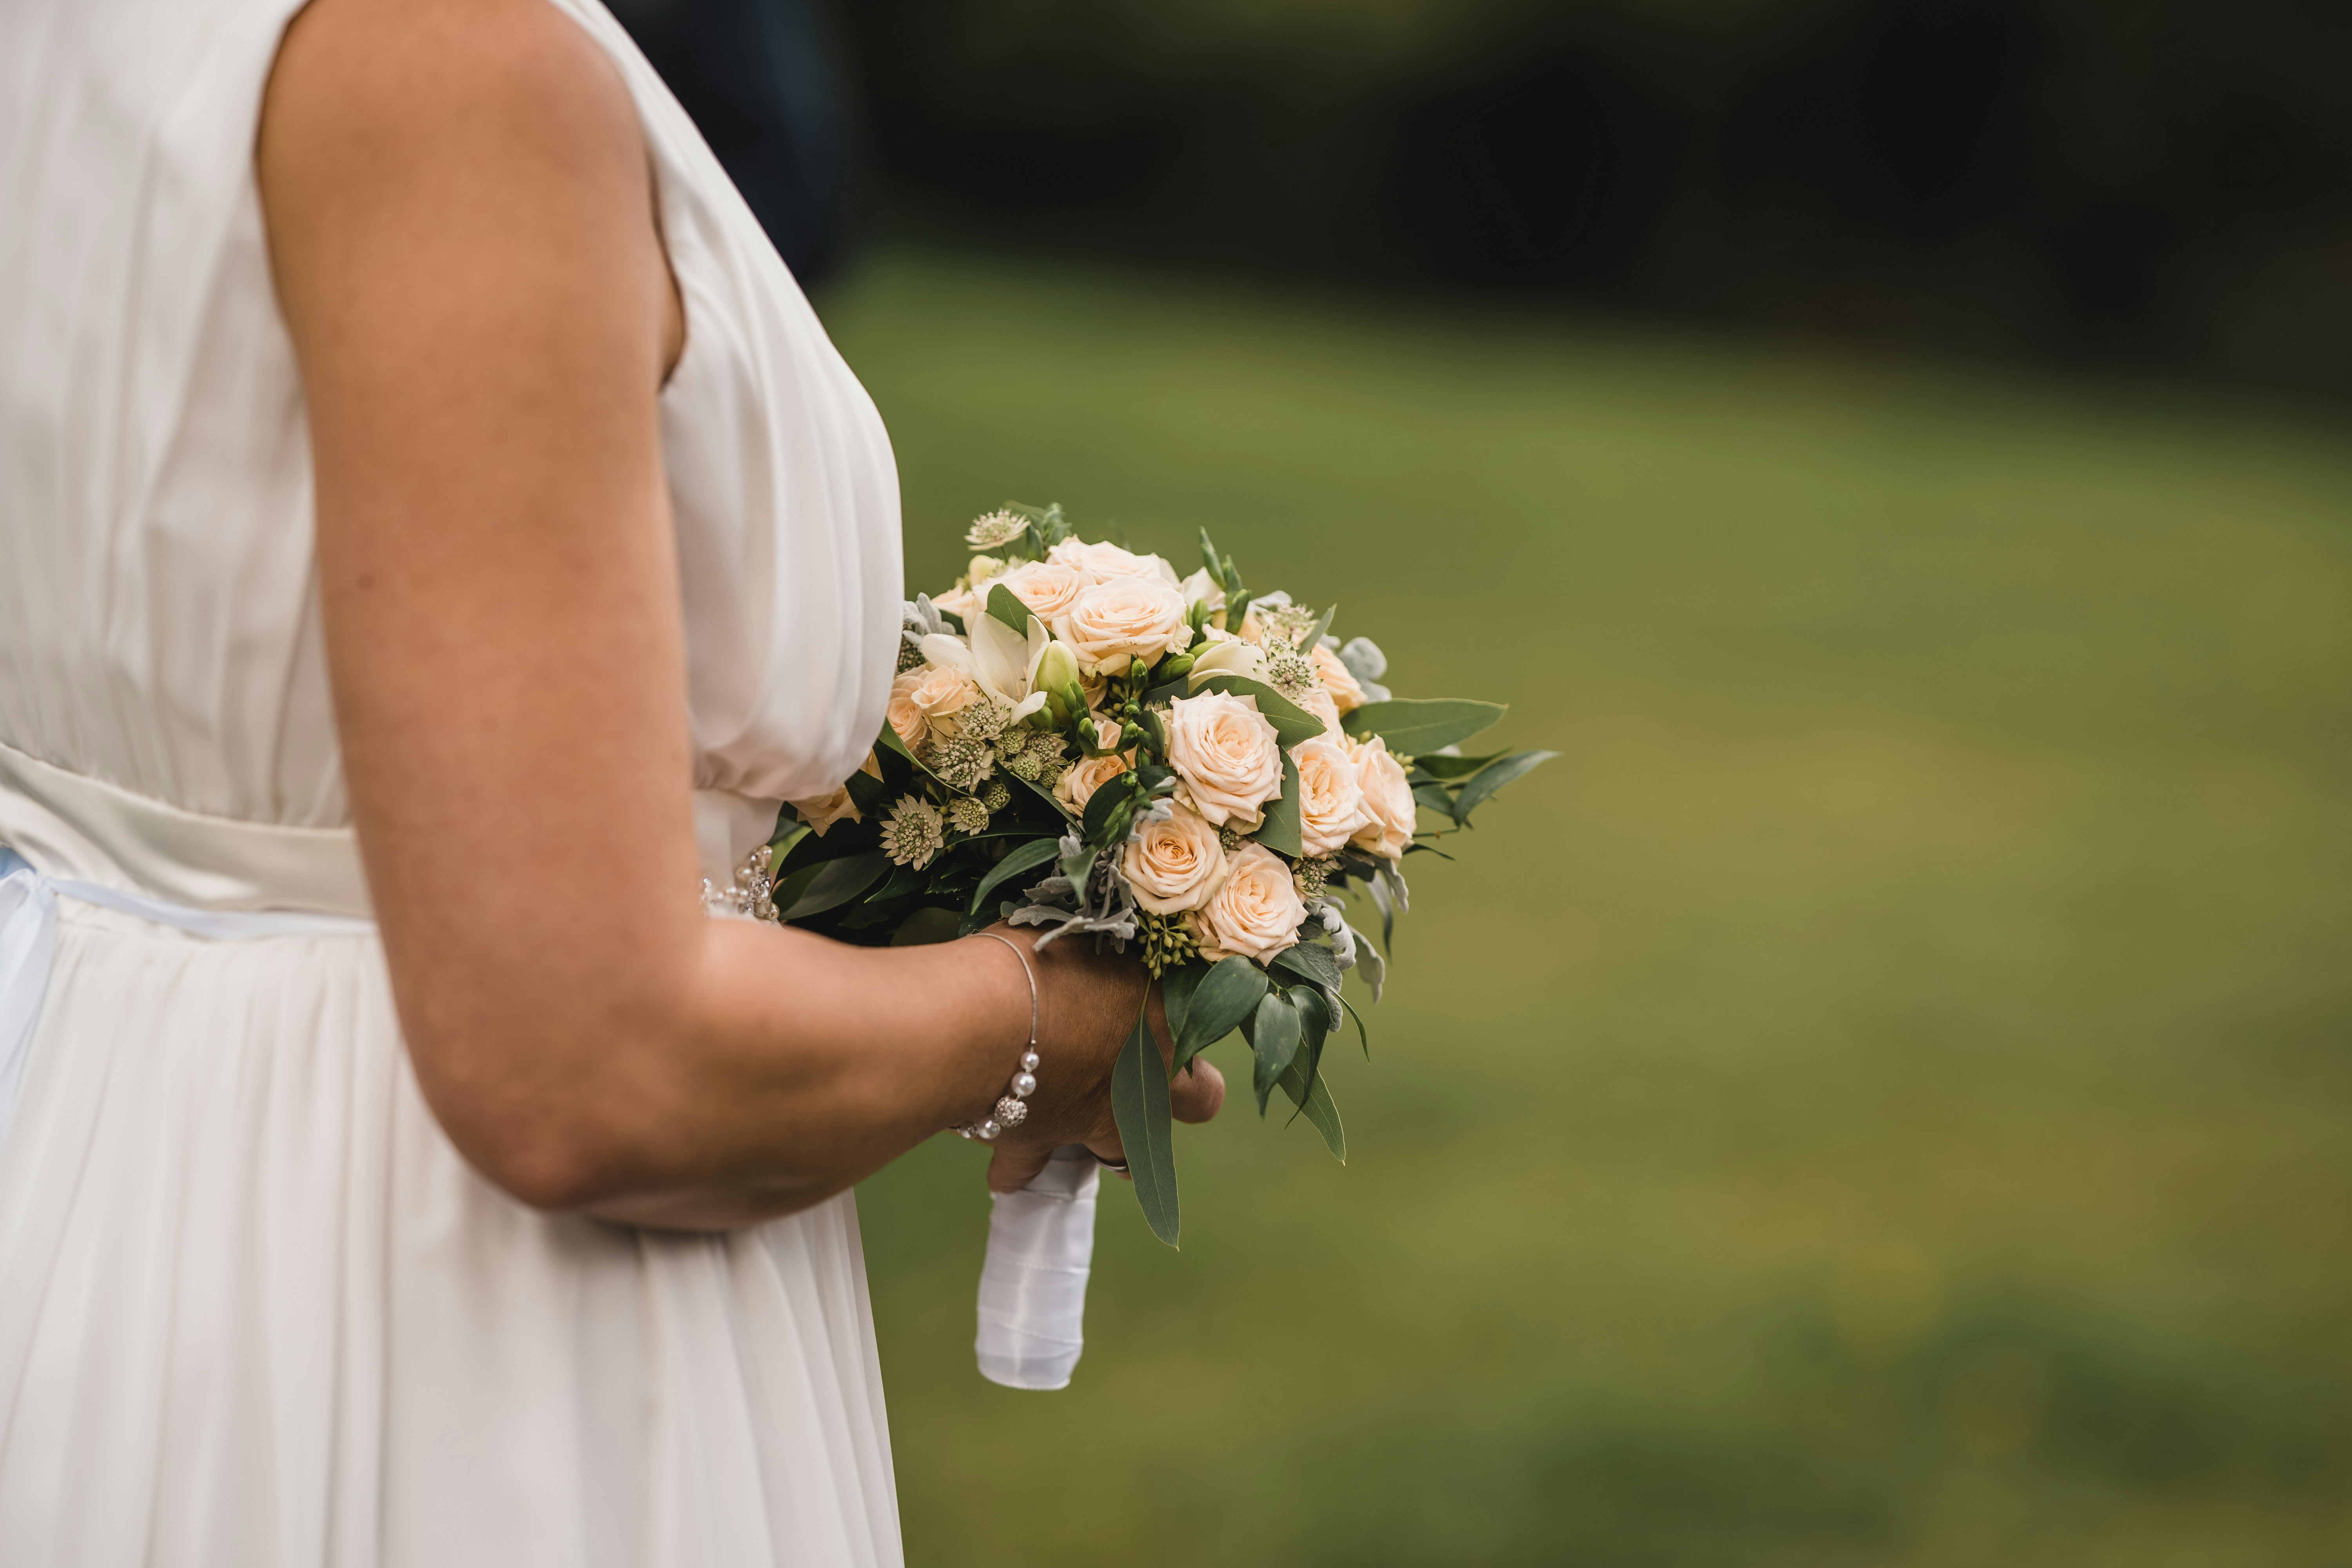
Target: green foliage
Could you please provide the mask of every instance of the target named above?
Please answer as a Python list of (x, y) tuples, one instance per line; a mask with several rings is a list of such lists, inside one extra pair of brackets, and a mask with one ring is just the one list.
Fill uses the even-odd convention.
[(1025, 638), (1031, 613), (1025, 605), (1001, 583), (991, 586), (986, 606), (989, 616)]
[(1360, 738), (1378, 734), (1386, 741), (1391, 753), (1413, 757), (1456, 743), (1492, 726), (1504, 716), (1507, 705), (1471, 700), (1397, 699), (1361, 705), (1345, 715), (1341, 723), (1347, 733)]
[(1048, 837), (1036, 838), (1013, 848), (982, 877), (971, 896), (968, 910), (968, 931), (990, 923), (989, 898), (998, 888), (1026, 872), (1043, 867), (1054, 859), (1057, 849), (1057, 839)]
[(1115, 1064), (1112, 1087), (1113, 1110), (1140, 1207), (1154, 1236), (1171, 1247), (1179, 1244), (1180, 1215), (1172, 1145), (1172, 1121), (1168, 1077), (1150, 1028), (1146, 1006)]
[(1269, 1095), (1276, 1081), (1296, 1058), (1304, 1033), (1299, 1014), (1287, 993), (1271, 988), (1258, 1004), (1247, 1032), (1254, 1054), (1254, 1084), (1258, 1110), (1263, 1117)]
[(1170, 1002), (1171, 1027), (1177, 1031), (1175, 1065), (1181, 1068), (1201, 1051), (1227, 1037), (1255, 1013), (1269, 986), (1266, 972), (1248, 958), (1232, 954), (1197, 973), (1185, 999), (1182, 1022), (1177, 1022), (1177, 1004)]
[(1296, 858), (1303, 852), (1301, 836), (1301, 786), (1295, 761), (1286, 751), (1282, 753), (1283, 781), (1281, 795), (1262, 805), (1263, 821), (1256, 834), (1258, 841), (1266, 847)]
[(1511, 754), (1479, 771), (1462, 786), (1451, 813), (1457, 821), (1466, 826), (1474, 810), (1498, 791), (1559, 753), (1549, 751), (1528, 751)]
[(817, 865), (808, 868), (808, 880), (790, 889), (791, 903), (780, 905), (782, 919), (801, 920), (835, 909), (860, 896), (893, 868), (890, 860), (879, 849)]

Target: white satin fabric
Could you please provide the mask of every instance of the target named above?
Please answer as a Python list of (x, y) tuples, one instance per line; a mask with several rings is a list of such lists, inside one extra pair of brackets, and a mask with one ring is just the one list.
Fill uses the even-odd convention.
[(977, 1303), (976, 1361), (982, 1374), (1003, 1386), (1029, 1390), (1057, 1390), (1068, 1386), (1082, 1353), (1084, 1309), (1095, 1236), (1100, 1165), (1083, 1145), (1058, 1149), (1043, 1172), (1022, 1190), (992, 1195), (991, 1229)]
[[(272, 289), (250, 160), (261, 91), (295, 0), (10, 0), (0, 7), (0, 839), (28, 864), (0, 875), (0, 1054), (18, 1073), (0, 1156), (0, 1564), (374, 1568), (898, 1563), (901, 1556), (880, 1383), (852, 1200), (721, 1238), (655, 1236), (522, 1209), (466, 1167), (424, 1106), (404, 1057), (346, 807), (315, 605), (310, 451), (300, 384)], [(551, 0), (608, 50), (639, 104), (689, 331), (660, 415), (678, 541), (703, 869), (719, 882), (771, 826), (780, 797), (822, 793), (856, 766), (880, 723), (896, 642), (900, 582), (895, 471), (880, 422), (751, 216), (677, 106), (596, 0)]]

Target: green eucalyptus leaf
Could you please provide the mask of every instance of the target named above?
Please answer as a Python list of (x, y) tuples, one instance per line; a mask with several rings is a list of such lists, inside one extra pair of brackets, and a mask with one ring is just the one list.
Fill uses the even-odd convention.
[(1028, 635), (1028, 626), (1031, 612), (1020, 599), (1000, 583), (992, 587), (986, 605), (988, 615), (1010, 628), (1025, 639)]
[(1199, 691), (1215, 690), (1255, 699), (1258, 712), (1273, 725), (1283, 748), (1293, 747), (1324, 733), (1323, 721), (1300, 709), (1270, 686), (1241, 677), (1219, 674), (1207, 677), (1199, 684)]
[(1351, 710), (1341, 721), (1345, 731), (1353, 736), (1381, 735), (1392, 753), (1419, 757), (1478, 733), (1500, 720), (1507, 712), (1507, 705), (1466, 700), (1420, 700), (1400, 699), (1365, 704)]
[(928, 906), (915, 910), (901, 922), (892, 936), (891, 945), (895, 947), (929, 944), (952, 940), (961, 934), (959, 919), (952, 910), (937, 906)]
[(1347, 1160), (1344, 1129), (1326, 1079), (1318, 1073), (1309, 1083), (1300, 1065), (1295, 1062), (1279, 1081), (1286, 1095), (1299, 1107), (1300, 1112), (1317, 1129), (1333, 1156), (1344, 1165)]
[(1259, 1111), (1263, 1116), (1272, 1089), (1296, 1058), (1303, 1035), (1300, 1012), (1279, 989), (1269, 991), (1257, 1005), (1252, 1038), (1255, 1054), (1254, 1085)]
[(1326, 610), (1307, 637), (1297, 646), (1310, 655), (1327, 633), (1336, 615), (1338, 606), (1335, 605)]
[(1125, 837), (1125, 824), (1133, 817), (1134, 792), (1131, 774), (1121, 773), (1103, 782), (1089, 798), (1082, 820), (1082, 837), (1087, 846), (1097, 850), (1108, 848)]
[(1280, 796), (1263, 805), (1264, 821), (1255, 835), (1257, 841), (1269, 848), (1297, 858), (1303, 854), (1300, 815), (1302, 790), (1297, 765), (1287, 751), (1282, 752), (1283, 789)]
[(814, 878), (799, 890), (793, 904), (781, 910), (781, 919), (787, 921), (805, 919), (840, 906), (858, 898), (891, 869), (892, 864), (887, 855), (877, 850), (820, 864)]
[(1193, 994), (1208, 970), (1208, 965), (1193, 960), (1170, 969), (1163, 973), (1160, 982), (1163, 1004), (1172, 1037), (1178, 1044), (1179, 1051), (1185, 1036), (1185, 1025)]
[(1341, 984), (1341, 975), (1337, 958), (1328, 948), (1311, 942), (1300, 942), (1286, 950), (1272, 962), (1274, 968), (1286, 971), (1311, 984), (1336, 989)]
[(1497, 760), (1501, 753), (1492, 753), (1481, 756), (1451, 756), (1437, 752), (1425, 752), (1416, 756), (1416, 769), (1433, 778), (1444, 781), (1460, 781), (1469, 777)]
[(1466, 825), (1471, 812), (1479, 805), (1501, 789), (1559, 754), (1549, 751), (1525, 751), (1503, 757), (1475, 775), (1462, 787), (1453, 813), (1457, 820)]
[(1180, 1215), (1172, 1146), (1172, 1121), (1168, 1078), (1150, 1026), (1147, 1006), (1115, 1064), (1112, 1090), (1114, 1114), (1139, 1205), (1154, 1235), (1166, 1245), (1178, 1245)]
[(1233, 954), (1204, 969), (1191, 993), (1183, 1023), (1177, 1030), (1176, 1065), (1181, 1068), (1202, 1049), (1220, 1041), (1255, 1015), (1270, 984), (1265, 971), (1247, 958)]
[(1426, 783), (1412, 786), (1412, 795), (1418, 805), (1424, 809), (1432, 811), (1452, 821), (1456, 820), (1454, 796), (1444, 784)]
[(982, 879), (969, 903), (969, 912), (976, 914), (982, 910), (988, 895), (1001, 885), (1023, 873), (1045, 865), (1055, 858), (1058, 848), (1058, 841), (1050, 837), (1040, 837), (1013, 848)]

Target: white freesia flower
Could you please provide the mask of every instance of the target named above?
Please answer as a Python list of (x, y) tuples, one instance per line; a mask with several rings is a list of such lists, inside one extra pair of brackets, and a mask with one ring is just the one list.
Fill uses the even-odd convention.
[(1244, 642), (1225, 632), (1211, 631), (1207, 647), (1196, 655), (1190, 674), (1191, 688), (1196, 690), (1210, 675), (1230, 675), (1264, 683), (1267, 679), (1264, 651), (1256, 645)]
[(1028, 621), (1028, 635), (1025, 639), (983, 611), (968, 622), (971, 631), (970, 643), (948, 635), (924, 636), (916, 646), (931, 665), (961, 674), (1011, 709), (1013, 722), (1044, 707), (1045, 695), (1034, 689), (1034, 675), (1049, 640), (1045, 628), (1033, 615)]
[(1205, 604), (1212, 618), (1222, 615), (1226, 605), (1226, 597), (1222, 587), (1205, 569), (1198, 569), (1180, 583), (1179, 589), (1188, 606), (1196, 603)]

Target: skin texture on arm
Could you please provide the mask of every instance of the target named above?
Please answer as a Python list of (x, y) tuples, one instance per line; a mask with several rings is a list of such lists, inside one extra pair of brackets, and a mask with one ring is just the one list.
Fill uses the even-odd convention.
[[(660, 245), (643, 133), (625, 86), (593, 39), (544, 0), (316, 0), (290, 26), (268, 90), (257, 159), (278, 289), (302, 368), (315, 458), (321, 604), (352, 806), (407, 1045), (425, 1099), (461, 1152), (522, 1201), (650, 1224), (737, 1225), (820, 1202), (950, 1123), (974, 1119), (1002, 1090), (1028, 1031), (1028, 984), (998, 942), (875, 951), (702, 914), (692, 829), (684, 640), (656, 400), (686, 328)], [(1045, 993), (1044, 1081), (1024, 1139), (1000, 1151), (992, 1181), (1017, 1186), (1055, 1142), (1118, 1149), (1106, 1108), (1109, 1070), (1144, 989), (1135, 966), (1057, 946), (1037, 966)], [(1223, 1093), (1213, 1076), (1176, 1086), (1181, 1113), (1199, 1119)]]

